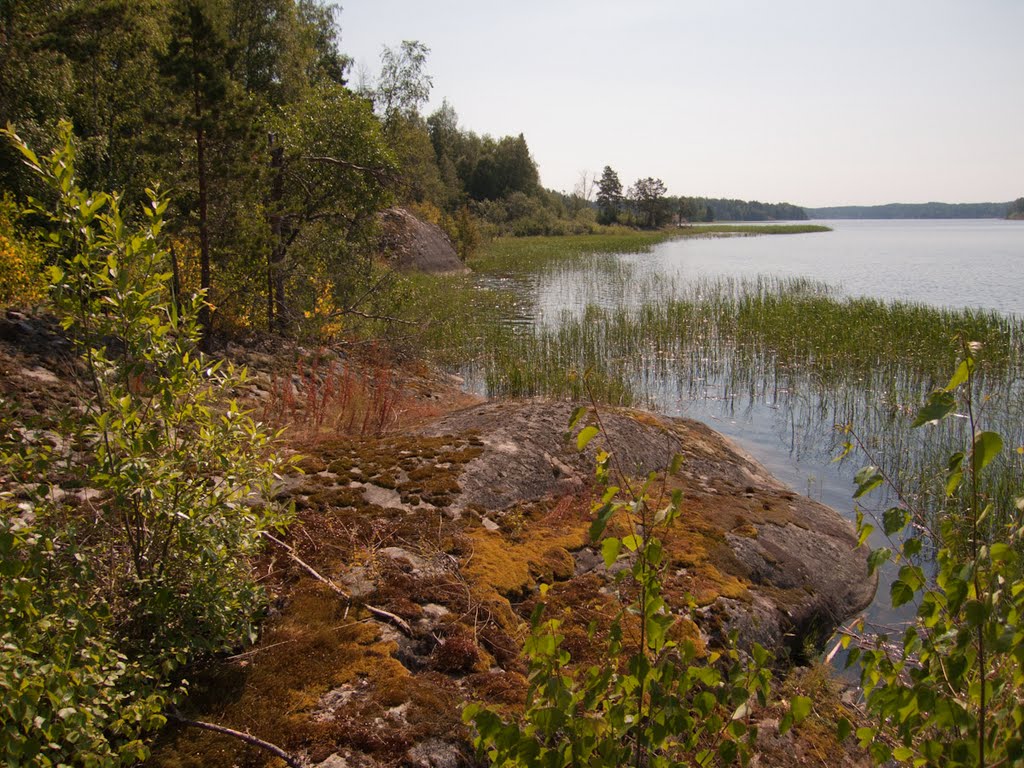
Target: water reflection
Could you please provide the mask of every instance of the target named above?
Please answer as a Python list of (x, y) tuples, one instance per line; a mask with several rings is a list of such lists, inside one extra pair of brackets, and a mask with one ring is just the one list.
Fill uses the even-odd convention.
[[(676, 243), (668, 243), (647, 254), (550, 264), (537, 271), (477, 276), (481, 286), (515, 292), (515, 309), (504, 321), (507, 338), (487, 337), (476, 361), (461, 370), (469, 388), (485, 394), (540, 394), (555, 391), (569, 369), (598, 371), (610, 383), (605, 398), (614, 402), (631, 400), (666, 414), (699, 419), (735, 441), (784, 482), (853, 518), (852, 476), (867, 459), (862, 455), (837, 463), (833, 461), (846, 437), (836, 428), (851, 424), (874, 462), (901, 483), (911, 484), (945, 465), (944, 458), (963, 442), (970, 428), (964, 419), (947, 420), (939, 427), (910, 431), (909, 424), (924, 395), (947, 378), (953, 367), (948, 335), (922, 326), (940, 323), (934, 315), (909, 308), (889, 318), (883, 306), (869, 303), (837, 313), (828, 298), (836, 289), (805, 279), (785, 281), (759, 275), (695, 276), (691, 267), (680, 268)], [(981, 314), (966, 318), (991, 336), (995, 359), (979, 371), (979, 395), (987, 401), (988, 427), (1001, 432), (1007, 445), (1024, 445), (1020, 325)], [(701, 249), (728, 254), (737, 244), (744, 259), (761, 246), (770, 256), (782, 241), (808, 247), (802, 236), (703, 242)], [(884, 573), (879, 598), (868, 612), (869, 619), (886, 625), (898, 619), (887, 607), (889, 573)], [(884, 318), (886, 338), (857, 339), (859, 318)], [(876, 525), (871, 546), (889, 544)], [(932, 345), (924, 331), (938, 337), (942, 352)], [(958, 315), (945, 318), (953, 324), (966, 322)]]

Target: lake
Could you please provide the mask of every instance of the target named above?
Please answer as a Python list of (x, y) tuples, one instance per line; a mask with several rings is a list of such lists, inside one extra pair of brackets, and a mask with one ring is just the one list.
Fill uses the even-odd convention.
[[(650, 252), (567, 260), (532, 272), (499, 271), (478, 278), (485, 287), (511, 288), (520, 298), (512, 322), (520, 334), (557, 333), (575, 323), (574, 334), (610, 319), (594, 314), (594, 308), (638, 310), (642, 306), (683, 296), (713, 296), (732, 281), (738, 286), (766, 278), (807, 280), (827, 284), (836, 295), (922, 303), (932, 306), (992, 310), (1008, 316), (1024, 317), (1024, 223), (994, 220), (866, 221), (827, 221), (833, 232), (795, 235), (683, 238), (656, 245)], [(876, 435), (897, 454), (906, 453), (908, 413), (935, 381), (914, 378), (908, 386), (901, 379), (898, 396), (885, 392), (888, 369), (880, 370), (883, 381), (827, 383), (780, 363), (774, 353), (738, 361), (728, 348), (733, 340), (706, 342), (696, 336), (686, 349), (677, 348), (667, 353), (673, 364), (662, 364), (659, 350), (620, 347), (616, 355), (638, 359), (623, 368), (644, 404), (663, 413), (699, 419), (731, 438), (790, 486), (827, 504), (853, 519), (852, 475), (865, 460), (861, 456), (837, 465), (833, 460), (839, 442), (834, 426), (847, 420), (871, 423)], [(883, 623), (899, 618), (888, 611), (885, 583), (868, 617)], [(1016, 402), (1021, 400), (1021, 382), (1015, 378), (999, 386), (1000, 394)], [(465, 370), (469, 387), (486, 393), (488, 386), (480, 370)], [(879, 547), (886, 542), (877, 532), (871, 543)], [(1014, 411), (1008, 411), (1010, 423), (1021, 424)], [(854, 337), (862, 328), (843, 329)]]
[[(740, 278), (764, 275), (807, 278), (827, 283), (846, 295), (925, 303), (936, 306), (981, 308), (1024, 316), (1024, 221), (987, 220), (866, 220), (814, 221), (834, 228), (832, 232), (787, 236), (681, 239), (658, 245), (651, 253), (624, 255), (623, 262), (634, 264), (647, 279), (657, 275), (665, 279), (688, 280), (718, 276)], [(739, 410), (710, 393), (706, 399), (672, 403), (669, 410), (705, 421), (735, 439), (795, 489), (811, 493), (840, 510), (851, 507), (849, 473), (828, 462), (802, 455), (785, 413), (768, 402), (745, 402)], [(553, 312), (546, 295), (539, 297), (540, 305)], [(566, 295), (565, 287), (553, 289), (556, 294)]]
[[(985, 308), (1024, 316), (1024, 221), (987, 220), (860, 220), (814, 221), (834, 228), (832, 232), (795, 235), (684, 238), (663, 243), (648, 253), (622, 255), (622, 263), (635, 270), (635, 279), (642, 285), (653, 280), (684, 281), (715, 276), (740, 278), (764, 275), (807, 278), (827, 283), (846, 295), (928, 303), (937, 306)], [(595, 281), (583, 271), (532, 286), (542, 316), (556, 315), (561, 308), (579, 309), (591, 302), (606, 304), (623, 300), (613, 287)]]

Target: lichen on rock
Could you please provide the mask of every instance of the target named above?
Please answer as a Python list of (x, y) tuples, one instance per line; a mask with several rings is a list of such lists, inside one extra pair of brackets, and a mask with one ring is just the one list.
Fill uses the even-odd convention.
[[(307, 446), (310, 474), (292, 479), (288, 489), (301, 514), (290, 538), (304, 558), (354, 595), (350, 606), (280, 563), (280, 611), (269, 620), (230, 700), (216, 704), (216, 717), (277, 736), (288, 747), (323, 765), (460, 765), (469, 760), (458, 708), (469, 698), (513, 711), (521, 705), (526, 687), (521, 647), (540, 584), (548, 584), (547, 611), (562, 621), (566, 647), (578, 663), (600, 662), (601, 633), (619, 608), (614, 575), (588, 537), (596, 449), (610, 450), (630, 475), (662, 471), (676, 452), (685, 457), (680, 471), (665, 481), (684, 495), (683, 515), (664, 537), (667, 563), (663, 595), (680, 619), (672, 631), (702, 651), (736, 629), (742, 643), (759, 642), (794, 660), (843, 619), (870, 602), (874, 589), (851, 526), (830, 509), (790, 491), (729, 442), (699, 423), (630, 410), (605, 410), (599, 415), (606, 434), (580, 454), (565, 436), (571, 404), (534, 400), (489, 402), (446, 415), (414, 433), (377, 438), (322, 440)], [(157, 765), (190, 764), (163, 760), (198, 743), (215, 744), (217, 737), (178, 734), (175, 749), (158, 752)], [(359, 605), (373, 604), (404, 618), (412, 630), (408, 635), (367, 615)], [(262, 765), (262, 757), (220, 743), (238, 765)]]

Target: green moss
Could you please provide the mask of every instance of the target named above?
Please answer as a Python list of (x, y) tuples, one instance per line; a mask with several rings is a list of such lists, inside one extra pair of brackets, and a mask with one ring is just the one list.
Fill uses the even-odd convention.
[[(248, 730), (319, 761), (342, 748), (358, 749), (384, 764), (399, 764), (412, 744), (429, 737), (448, 738), (461, 731), (458, 703), (468, 696), (513, 710), (522, 705), (526, 685), (521, 649), (539, 583), (548, 583), (547, 615), (560, 620), (574, 664), (601, 664), (609, 623), (622, 606), (604, 578), (593, 573), (576, 576), (573, 552), (588, 543), (591, 498), (585, 495), (518, 504), (499, 513), (471, 507), (456, 521), (439, 509), (458, 497), (460, 473), (484, 449), (475, 436), (397, 436), (380, 439), (322, 441), (315, 446), (320, 462), (305, 462), (311, 473), (301, 478), (293, 492), (301, 514), (289, 536), (304, 560), (331, 577), (359, 564), (372, 579), (375, 591), (366, 599), (416, 625), (428, 603), (443, 606), (449, 613), (429, 633), (412, 639), (420, 659), (414, 676), (395, 658), (397, 644), (381, 640), (379, 625), (292, 566), (279, 552), (269, 552), (261, 568), (281, 596), (282, 610), (265, 628), (259, 647), (247, 658), (219, 664), (199, 681), (189, 702), (193, 716)], [(758, 525), (790, 523), (790, 499), (783, 493), (750, 492), (741, 481), (718, 481), (718, 494), (697, 493), (686, 471), (668, 482), (692, 500), (678, 523), (663, 535), (667, 564), (664, 594), (670, 606), (711, 603), (719, 596), (746, 599), (748, 584), (725, 539), (726, 532), (756, 537)], [(153, 762), (165, 768), (206, 765), (264, 766), (266, 756), (213, 734), (169, 730)], [(394, 487), (406, 508), (388, 508), (366, 503), (361, 486), (349, 487), (353, 481)], [(687, 441), (688, 470), (720, 459), (714, 445)], [(379, 554), (388, 546), (399, 546), (431, 563), (451, 563), (452, 567), (418, 570), (419, 566)], [(704, 653), (699, 629), (683, 617), (672, 627), (672, 640), (691, 642)], [(324, 715), (325, 696), (341, 689), (350, 698), (342, 708)], [(609, 536), (631, 531), (627, 519), (615, 519), (608, 527)], [(499, 521), (499, 531), (487, 530), (479, 523), (483, 514)], [(628, 600), (629, 580), (614, 587)], [(624, 618), (627, 637), (636, 618)], [(401, 707), (401, 719), (388, 712)]]

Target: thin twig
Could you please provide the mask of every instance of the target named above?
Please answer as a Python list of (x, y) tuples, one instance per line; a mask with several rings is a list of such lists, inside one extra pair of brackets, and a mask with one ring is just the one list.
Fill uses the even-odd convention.
[(375, 176), (384, 176), (387, 172), (385, 168), (376, 168), (363, 166), (331, 156), (324, 156), (306, 155), (302, 159), (312, 162), (320, 162), (371, 174)]
[[(333, 581), (323, 576), (311, 566), (300, 558), (292, 547), (266, 531), (261, 531), (263, 536), (287, 551), (291, 558), (313, 578), (327, 586), (340, 597), (350, 603), (352, 602), (352, 596)], [(363, 607), (373, 615), (394, 625), (409, 637), (413, 635), (410, 625), (402, 618), (388, 611), (364, 603)]]
[(387, 315), (378, 315), (367, 313), (354, 309), (350, 308), (331, 314), (331, 317), (349, 315), (353, 315), (364, 319), (377, 320), (382, 320), (394, 323), (412, 326), (418, 324), (412, 321)]

